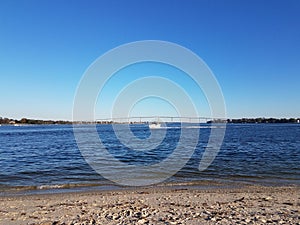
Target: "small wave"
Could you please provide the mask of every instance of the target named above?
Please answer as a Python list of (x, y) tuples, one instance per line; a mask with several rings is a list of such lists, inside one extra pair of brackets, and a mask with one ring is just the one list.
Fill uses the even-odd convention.
[(46, 185), (42, 185), (36, 186), (37, 191), (38, 190), (53, 189), (64, 189), (73, 188), (88, 187), (99, 186), (102, 184), (96, 183), (90, 183), (84, 184), (76, 183), (78, 184), (74, 183), (73, 184), (71, 183), (67, 183), (65, 184), (60, 184)]
[(0, 189), (1, 192), (12, 191), (22, 191), (39, 190), (43, 190), (60, 189), (68, 189), (86, 187), (91, 187), (100, 186), (104, 184), (94, 183), (88, 183), (84, 184), (80, 183), (75, 183), (73, 184), (56, 184), (50, 185), (26, 186), (1, 186)]
[(38, 186), (35, 188), (39, 190), (50, 189), (55, 189), (66, 188), (70, 188), (70, 185), (68, 184), (62, 184), (60, 185), (44, 185)]

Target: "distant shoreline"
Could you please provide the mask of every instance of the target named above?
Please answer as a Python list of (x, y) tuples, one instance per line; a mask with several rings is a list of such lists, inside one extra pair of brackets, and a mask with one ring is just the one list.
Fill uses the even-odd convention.
[[(23, 118), (19, 120), (15, 119), (5, 118), (0, 117), (0, 124), (3, 125), (48, 125), (63, 124), (61, 125), (68, 124), (114, 124), (121, 123), (112, 120), (98, 121), (78, 121), (56, 120), (42, 120)], [(234, 124), (263, 123), (273, 123), (271, 124), (278, 123), (300, 123), (300, 118), (241, 118), (237, 119), (219, 119), (209, 120), (205, 123), (211, 124), (209, 123), (225, 123)], [(142, 122), (134, 121), (132, 122), (124, 122), (122, 123), (129, 124), (127, 123), (134, 124), (139, 124), (143, 123), (144, 124), (149, 122)]]
[(208, 123), (216, 123), (220, 122), (235, 123), (300, 123), (300, 118), (241, 118), (239, 119), (227, 119), (227, 121), (218, 120), (208, 121)]

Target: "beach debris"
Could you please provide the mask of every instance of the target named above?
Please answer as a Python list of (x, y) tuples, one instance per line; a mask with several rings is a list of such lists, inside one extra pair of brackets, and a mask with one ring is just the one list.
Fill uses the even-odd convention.
[(244, 199), (244, 197), (234, 200), (235, 203), (241, 201), (245, 200)]

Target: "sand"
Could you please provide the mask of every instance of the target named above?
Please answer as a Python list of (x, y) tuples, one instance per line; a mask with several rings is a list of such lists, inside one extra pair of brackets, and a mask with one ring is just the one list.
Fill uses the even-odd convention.
[(300, 186), (286, 187), (274, 187), (252, 186), (249, 185), (237, 188), (208, 188), (204, 189), (195, 187), (178, 187), (174, 188), (163, 187), (108, 191), (52, 194), (42, 194), (0, 197), (0, 224), (67, 224), (178, 224), (280, 224), (300, 224)]

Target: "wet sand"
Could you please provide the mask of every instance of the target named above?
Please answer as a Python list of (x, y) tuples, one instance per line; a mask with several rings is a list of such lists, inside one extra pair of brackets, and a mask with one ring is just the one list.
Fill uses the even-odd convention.
[(42, 194), (0, 197), (0, 224), (48, 224), (46, 225), (63, 224), (67, 225), (76, 224), (189, 224), (292, 224), (300, 224), (300, 186), (282, 187), (274, 187), (252, 186), (248, 185), (237, 188), (212, 188), (204, 189), (186, 186), (173, 188), (166, 187), (146, 188), (123, 190), (71, 193), (49, 194)]

